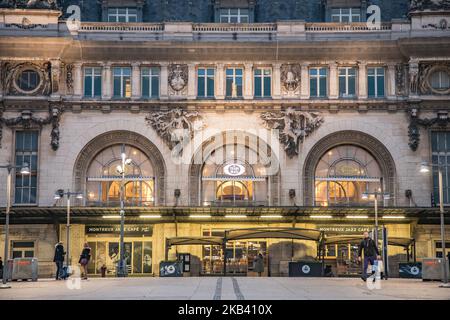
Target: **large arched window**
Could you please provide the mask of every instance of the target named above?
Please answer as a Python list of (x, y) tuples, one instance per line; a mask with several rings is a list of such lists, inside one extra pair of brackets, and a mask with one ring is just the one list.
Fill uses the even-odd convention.
[(151, 206), (154, 204), (155, 188), (155, 181), (153, 168), (149, 159), (143, 152), (133, 146), (118, 144), (107, 148), (98, 153), (89, 166), (86, 179), (87, 184), (86, 197), (88, 205), (111, 206), (118, 206), (120, 203), (120, 194), (121, 176), (116, 168), (122, 164), (121, 155), (123, 150), (127, 157), (131, 160), (130, 164), (126, 166), (125, 175), (125, 186), (124, 199), (127, 206)]
[(204, 163), (201, 176), (202, 194), (203, 205), (229, 205), (242, 206), (266, 205), (268, 200), (268, 177), (266, 173), (266, 168), (258, 159), (257, 153), (249, 148), (239, 145), (234, 144), (220, 147), (211, 152)]
[(357, 146), (349, 145), (341, 145), (328, 150), (321, 158), (316, 168), (315, 175), (315, 205), (322, 206), (361, 205), (372, 203), (371, 198), (367, 199), (362, 199), (362, 193), (367, 192), (372, 193), (376, 191), (381, 192), (382, 174), (380, 167), (375, 158), (367, 151)]

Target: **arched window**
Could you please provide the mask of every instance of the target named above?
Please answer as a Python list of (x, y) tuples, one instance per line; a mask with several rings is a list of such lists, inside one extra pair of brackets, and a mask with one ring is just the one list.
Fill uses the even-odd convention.
[(324, 206), (357, 205), (363, 205), (368, 203), (372, 203), (371, 198), (363, 200), (361, 195), (366, 192), (372, 193), (376, 191), (381, 192), (382, 173), (379, 165), (374, 157), (368, 152), (360, 147), (349, 145), (341, 145), (333, 148), (327, 151), (321, 158), (316, 168), (315, 175), (315, 205)]
[(450, 87), (450, 75), (445, 71), (441, 70), (433, 73), (431, 75), (430, 83), (432, 88), (439, 91), (444, 91), (449, 89)]
[(120, 197), (121, 175), (116, 168), (122, 164), (121, 155), (123, 150), (127, 157), (131, 160), (130, 164), (126, 166), (125, 175), (125, 186), (124, 199), (127, 206), (150, 206), (154, 205), (155, 186), (153, 169), (150, 161), (146, 155), (137, 148), (127, 145), (118, 144), (107, 148), (98, 153), (89, 166), (87, 173), (87, 193), (86, 198), (89, 205), (93, 206), (97, 205), (102, 206), (118, 206), (120, 203)]

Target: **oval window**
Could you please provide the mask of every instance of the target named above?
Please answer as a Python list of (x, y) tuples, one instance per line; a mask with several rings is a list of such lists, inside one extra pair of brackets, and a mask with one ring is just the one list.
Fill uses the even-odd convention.
[(38, 86), (40, 82), (40, 78), (39, 73), (33, 70), (23, 70), (17, 80), (17, 84), (20, 89), (27, 92), (35, 90)]
[(450, 87), (450, 74), (445, 71), (437, 71), (433, 73), (432, 72), (430, 84), (432, 88), (439, 91), (448, 90)]

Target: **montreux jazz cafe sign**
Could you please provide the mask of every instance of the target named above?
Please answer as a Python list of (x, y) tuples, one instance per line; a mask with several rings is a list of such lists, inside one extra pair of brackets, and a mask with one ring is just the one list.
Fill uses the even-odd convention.
[(345, 225), (321, 225), (323, 226), (318, 226), (319, 231), (323, 231), (326, 233), (330, 233), (349, 234), (361, 234), (366, 231), (370, 232), (373, 227), (369, 226), (365, 226)]
[[(85, 234), (120, 234), (120, 225), (87, 225), (85, 228)], [(124, 234), (128, 236), (152, 236), (152, 226), (144, 225), (124, 225)]]

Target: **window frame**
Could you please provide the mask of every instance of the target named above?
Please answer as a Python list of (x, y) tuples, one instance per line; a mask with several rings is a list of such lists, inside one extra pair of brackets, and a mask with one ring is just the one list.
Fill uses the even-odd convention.
[[(315, 67), (310, 67), (308, 71), (309, 79), (309, 90), (310, 98), (327, 98), (329, 93), (328, 90), (329, 90), (329, 86), (328, 79), (329, 71), (327, 67), (323, 66), (317, 66)], [(321, 87), (320, 82), (321, 78), (325, 78), (325, 95), (322, 96), (320, 93), (321, 91)], [(317, 95), (312, 95), (312, 87), (311, 85), (312, 81), (316, 81)], [(310, 72), (314, 70), (318, 71), (316, 75), (312, 75)], [(325, 70), (326, 75), (321, 75), (320, 72), (321, 70)]]
[[(339, 7), (337, 8), (332, 8), (331, 11), (331, 22), (336, 23), (355, 23), (362, 22), (362, 17), (363, 17), (361, 8), (355, 7)], [(353, 21), (355, 16), (359, 16), (358, 21)], [(348, 21), (342, 21), (344, 17), (348, 17)], [(337, 16), (339, 21), (334, 21), (335, 16), (336, 18)], [(340, 11), (338, 13), (334, 13), (335, 9)], [(343, 13), (344, 10), (348, 10), (348, 13)], [(359, 11), (358, 13), (354, 13), (353, 11)]]
[[(103, 76), (102, 71), (103, 71), (101, 66), (87, 66), (83, 67), (83, 97), (88, 98), (99, 98), (102, 96)], [(91, 95), (86, 95), (86, 79), (88, 76), (92, 78), (91, 83)], [(95, 80), (96, 78), (100, 78), (100, 91), (98, 95), (95, 94)], [(91, 69), (91, 72), (89, 76), (86, 72), (87, 69)], [(95, 74), (95, 70), (100, 70), (99, 75)]]
[[(116, 66), (112, 67), (112, 98), (115, 99), (130, 99), (132, 94), (132, 68), (129, 66)], [(115, 84), (116, 77), (120, 77), (120, 95), (116, 95), (115, 93), (116, 89)], [(129, 77), (130, 85), (130, 87), (129, 96), (126, 96), (126, 81), (123, 80), (127, 77)], [(117, 69), (121, 69), (120, 75), (116, 75), (115, 72)], [(124, 73), (125, 68), (129, 70), (129, 75), (124, 74)]]
[[(219, 11), (219, 22), (222, 23), (250, 23), (250, 10), (247, 8), (220, 8)], [(241, 19), (246, 17), (247, 18), (247, 22), (242, 22)], [(237, 10), (237, 14), (232, 14), (231, 11), (233, 10)], [(236, 18), (237, 22), (232, 22), (231, 20), (232, 18)], [(244, 10), (248, 11), (247, 12), (247, 14), (242, 14), (244, 13), (240, 12)], [(226, 18), (227, 21), (225, 22), (222, 21), (222, 18)], [(224, 13), (225, 9), (228, 12)]]
[[(39, 172), (40, 150), (40, 130), (36, 128), (32, 128), (28, 129), (18, 129), (14, 130), (14, 139), (13, 143), (14, 159), (14, 163), (17, 167), (17, 156), (18, 154), (16, 144), (17, 146), (17, 132), (35, 132), (37, 140), (36, 146), (37, 150), (35, 151), (22, 151), (22, 157), (27, 155), (31, 157), (34, 155), (36, 156), (36, 166), (35, 170), (32, 170), (32, 164), (30, 160), (29, 166), (30, 170), (30, 174), (25, 176), (29, 177), (29, 183), (27, 187), (23, 187), (23, 181), (20, 187), (17, 186), (17, 178), (19, 177), (23, 179), (23, 175), (21, 175), (19, 170), (16, 170), (13, 176), (14, 184), (12, 190), (12, 206), (34, 206), (38, 205), (39, 193)], [(31, 192), (32, 188), (35, 188), (35, 202), (16, 202), (16, 195), (18, 187), (22, 190), (29, 189), (28, 194), (28, 198), (31, 199)], [(31, 177), (35, 177), (35, 187), (31, 186)], [(23, 201), (23, 190), (22, 192), (21, 198)]]
[[(386, 96), (386, 68), (383, 66), (372, 66), (367, 68), (367, 94), (369, 98), (385, 98)], [(383, 94), (379, 94), (378, 79), (378, 78), (383, 77)], [(375, 78), (374, 79), (374, 95), (370, 95), (370, 83), (369, 78), (371, 77)], [(370, 76), (370, 70), (374, 70), (374, 74)], [(381, 74), (378, 73), (379, 70), (383, 70), (383, 73)]]
[[(450, 130), (431, 130), (429, 135), (430, 147), (431, 159), (431, 163), (433, 164), (430, 177), (432, 190), (431, 191), (434, 201), (435, 206), (438, 206), (440, 201), (439, 196), (438, 171), (437, 165), (440, 159), (445, 159), (445, 163), (440, 165), (444, 166), (443, 167), (443, 186), (444, 200), (443, 202), (446, 207), (450, 206)], [(440, 134), (445, 135), (445, 139), (442, 143), (439, 138)], [(440, 148), (442, 144), (445, 145), (445, 149), (443, 152)], [(433, 149), (436, 144), (436, 150)]]
[[(259, 99), (271, 98), (272, 96), (273, 87), (273, 83), (272, 79), (273, 73), (272, 67), (255, 67), (253, 71), (253, 90), (254, 98)], [(256, 92), (256, 82), (257, 78), (261, 78), (261, 95), (257, 95)], [(269, 95), (264, 94), (266, 90), (265, 83), (265, 78), (269, 78), (270, 82), (269, 91)], [(264, 71), (268, 71), (271, 73), (268, 76), (264, 74)], [(257, 76), (256, 72), (261, 69), (261, 74)]]
[[(338, 68), (338, 87), (339, 97), (343, 99), (353, 99), (357, 97), (358, 89), (358, 70), (356, 67), (352, 66), (344, 66)], [(349, 94), (349, 88), (350, 78), (354, 76), (354, 94)], [(341, 92), (341, 78), (345, 78), (345, 93)], [(351, 70), (355, 70), (355, 74), (353, 75), (349, 74), (350, 69)], [(345, 70), (345, 74), (341, 75), (341, 70)]]
[[(244, 92), (244, 77), (245, 71), (243, 67), (237, 66), (230, 66), (225, 68), (225, 95), (226, 99), (236, 99), (243, 98)], [(241, 78), (241, 94), (237, 93), (237, 97), (233, 97), (232, 94), (233, 89), (231, 87), (230, 90), (230, 95), (226, 94), (228, 93), (228, 81), (229, 79), (233, 80), (233, 83), (235, 83), (237, 78)], [(228, 74), (228, 70), (233, 70), (233, 74), (229, 76)], [(241, 75), (236, 75), (236, 70), (241, 70)]]
[[(161, 73), (161, 68), (158, 66), (142, 66), (140, 70), (141, 92), (141, 97), (147, 99), (159, 99), (160, 95)], [(144, 78), (148, 78), (148, 95), (144, 95)], [(156, 85), (158, 91), (156, 95), (153, 92), (153, 82), (156, 78), (157, 83), (157, 87)], [(149, 71), (149, 74), (144, 74), (145, 69)], [(155, 70), (157, 70), (157, 74), (152, 73)]]
[[(216, 71), (215, 67), (207, 66), (203, 67), (198, 67), (197, 70), (197, 78), (196, 76), (197, 84), (197, 98), (202, 99), (208, 99), (215, 98), (215, 84)], [(200, 93), (200, 89), (201, 87), (200, 82), (200, 78), (203, 78), (204, 84), (203, 83), (204, 89), (203, 87), (204, 92), (202, 96)], [(212, 77), (212, 95), (208, 95), (209, 84)], [(211, 70), (212, 70), (213, 74), (211, 75), (207, 73)], [(200, 71), (204, 71), (203, 75), (200, 74)]]
[[(137, 23), (138, 21), (138, 9), (139, 8), (130, 6), (131, 7), (110, 7), (106, 8), (107, 12), (106, 13), (107, 18), (107, 22), (116, 23)], [(129, 11), (130, 9), (135, 10), (135, 14), (131, 14)], [(124, 17), (126, 21), (119, 21), (120, 17)], [(135, 17), (135, 21), (130, 21), (130, 17)], [(126, 10), (125, 13), (119, 13), (120, 10)], [(115, 11), (114, 13), (109, 12), (112, 10), (116, 10)], [(111, 17), (115, 18), (114, 22), (113, 20), (112, 22)]]

